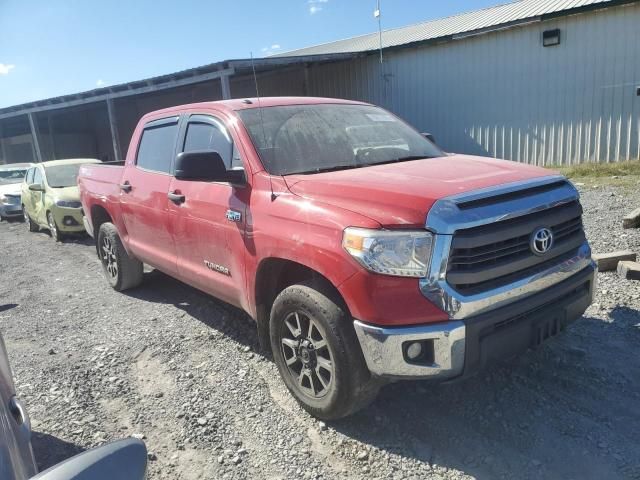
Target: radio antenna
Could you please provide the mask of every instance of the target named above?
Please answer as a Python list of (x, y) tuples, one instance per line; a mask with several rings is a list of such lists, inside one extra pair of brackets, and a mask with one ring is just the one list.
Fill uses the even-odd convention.
[[(267, 142), (262, 108), (261, 104), (261, 100), (259, 92), (258, 83), (254, 60), (252, 51), (250, 55), (254, 80), (256, 92), (256, 96), (258, 104), (258, 108), (260, 116), (261, 127), (263, 139), (263, 145), (266, 150), (267, 146)], [(273, 188), (271, 172), (266, 172), (269, 176), (269, 181), (271, 193), (271, 200), (274, 201), (277, 197), (274, 192)]]

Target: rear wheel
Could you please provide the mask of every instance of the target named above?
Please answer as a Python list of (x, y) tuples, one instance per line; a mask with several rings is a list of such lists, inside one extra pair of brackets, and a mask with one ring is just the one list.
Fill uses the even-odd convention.
[(285, 383), (293, 395), (305, 409), (318, 418), (333, 419), (344, 417), (368, 405), (376, 396), (381, 383), (373, 378), (368, 370), (352, 325), (352, 320), (339, 300), (326, 289), (310, 284), (301, 283), (291, 286), (282, 291), (275, 300), (271, 311), (270, 336), (273, 356)]
[(59, 230), (52, 213), (51, 212), (47, 212), (47, 221), (52, 239), (53, 239), (57, 242), (61, 242), (63, 240), (63, 236), (61, 232)]
[(98, 245), (98, 252), (103, 268), (104, 273), (110, 285), (117, 291), (121, 291), (138, 286), (142, 282), (143, 276), (143, 263), (136, 259), (128, 255), (121, 241), (116, 228), (112, 223), (103, 223), (100, 227), (97, 239)]
[(23, 212), (25, 224), (26, 224), (30, 232), (35, 232), (39, 230), (39, 229), (38, 225), (34, 223), (31, 219), (29, 215), (23, 205)]

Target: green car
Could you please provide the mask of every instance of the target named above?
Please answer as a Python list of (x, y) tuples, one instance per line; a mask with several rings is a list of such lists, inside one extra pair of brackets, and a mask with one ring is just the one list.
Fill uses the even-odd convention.
[(65, 234), (84, 232), (80, 198), (76, 179), (81, 165), (101, 162), (95, 159), (71, 159), (43, 162), (35, 165), (28, 170), (22, 185), (22, 205), (25, 221), (30, 231), (35, 232), (41, 228), (48, 229), (55, 241), (61, 241)]

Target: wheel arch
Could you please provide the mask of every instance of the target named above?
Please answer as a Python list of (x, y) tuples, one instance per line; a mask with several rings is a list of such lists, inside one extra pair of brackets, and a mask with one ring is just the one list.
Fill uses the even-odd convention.
[(284, 258), (276, 257), (270, 257), (262, 260), (258, 266), (256, 273), (254, 289), (255, 307), (255, 319), (257, 323), (259, 340), (262, 347), (268, 351), (270, 343), (269, 336), (269, 320), (271, 308), (275, 299), (280, 292), (291, 285), (303, 282), (312, 282), (315, 288), (338, 302), (345, 311), (349, 312), (347, 304), (335, 285), (322, 273), (304, 264)]
[(100, 255), (98, 241), (98, 233), (100, 228), (102, 224), (109, 222), (113, 223), (113, 220), (107, 209), (100, 205), (92, 205), (90, 212), (90, 217), (93, 228), (95, 243), (96, 251), (98, 255)]

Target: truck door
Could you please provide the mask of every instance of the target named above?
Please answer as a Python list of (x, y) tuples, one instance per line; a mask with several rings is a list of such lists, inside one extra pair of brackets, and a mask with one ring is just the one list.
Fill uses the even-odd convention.
[[(224, 183), (181, 180), (173, 178), (170, 187), (170, 193), (179, 197), (170, 206), (178, 257), (178, 274), (187, 282), (213, 295), (237, 306), (242, 306), (246, 299), (243, 295), (245, 282), (244, 258), (245, 246), (245, 217), (250, 185), (239, 187)], [(221, 119), (208, 115), (193, 114), (187, 118), (180, 139), (179, 151), (214, 150), (220, 154), (228, 168), (242, 169), (243, 165), (230, 130), (225, 125)]]
[(176, 247), (169, 227), (168, 200), (167, 194), (172, 177), (170, 173), (176, 153), (176, 145), (178, 134), (178, 116), (150, 121), (145, 125), (141, 135), (134, 164), (125, 166), (121, 186), (121, 206), (122, 218), (127, 230), (129, 246), (135, 256), (144, 262), (168, 274), (176, 275)]

